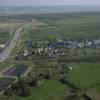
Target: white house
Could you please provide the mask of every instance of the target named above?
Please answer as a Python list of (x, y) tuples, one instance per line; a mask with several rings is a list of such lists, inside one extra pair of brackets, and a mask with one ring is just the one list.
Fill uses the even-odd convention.
[(3, 48), (1, 49), (5, 48), (5, 44), (0, 44), (0, 48)]

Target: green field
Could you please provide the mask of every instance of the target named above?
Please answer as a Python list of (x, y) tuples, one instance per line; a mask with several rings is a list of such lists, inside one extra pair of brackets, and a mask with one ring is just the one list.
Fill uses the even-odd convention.
[(32, 88), (31, 91), (32, 93), (30, 97), (22, 97), (18, 96), (20, 97), (13, 95), (13, 96), (8, 98), (8, 97), (2, 96), (1, 95), (0, 100), (3, 100), (1, 99), (5, 100), (9, 99), (7, 100), (55, 100), (55, 96), (57, 99), (58, 100), (63, 100), (66, 95), (68, 91), (68, 88), (65, 86), (64, 86), (59, 82), (55, 80), (49, 80), (51, 81), (47, 81), (44, 85), (43, 83), (40, 87), (36, 88)]
[(29, 28), (27, 32), (26, 31), (26, 36), (25, 36), (28, 40), (29, 38), (37, 40), (38, 39), (51, 39), (62, 38), (77, 39), (92, 38), (90, 37), (98, 38), (99, 35), (100, 37), (100, 26), (99, 28), (100, 24), (100, 15), (80, 15), (78, 14), (76, 18), (74, 14), (73, 13), (72, 17), (68, 16), (70, 17), (64, 17), (59, 15), (59, 19), (55, 19), (55, 16), (57, 17), (56, 15), (53, 17), (54, 16), (50, 17), (50, 15), (48, 19), (44, 18), (46, 17), (41, 18), (42, 15), (40, 15), (40, 19), (43, 21), (45, 21), (43, 22), (49, 24), (47, 25), (42, 27), (40, 26), (34, 29), (35, 28)]
[(98, 63), (74, 63), (69, 65), (73, 67), (73, 68), (72, 72), (71, 70), (68, 76), (68, 79), (77, 86), (81, 87), (82, 88), (86, 88), (92, 85), (96, 85), (95, 84), (100, 82), (99, 78), (100, 74), (100, 64)]
[(2, 16), (0, 16), (0, 44), (4, 44), (8, 42), (12, 37), (17, 28), (23, 25), (23, 23), (26, 23), (21, 21), (20, 21), (16, 19), (12, 19), (8, 18), (10, 17), (6, 18)]

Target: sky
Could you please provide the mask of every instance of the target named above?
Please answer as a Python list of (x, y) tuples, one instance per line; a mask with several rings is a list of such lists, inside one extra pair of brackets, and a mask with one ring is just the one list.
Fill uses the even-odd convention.
[(30, 6), (35, 5), (33, 6), (42, 5), (100, 5), (100, 0), (0, 0), (0, 6), (28, 6), (32, 5)]

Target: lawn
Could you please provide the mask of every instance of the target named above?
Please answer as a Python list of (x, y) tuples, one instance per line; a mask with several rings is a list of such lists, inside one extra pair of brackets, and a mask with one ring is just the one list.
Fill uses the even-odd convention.
[(38, 89), (33, 88), (31, 89), (32, 93), (30, 97), (20, 97), (13, 95), (13, 96), (9, 98), (1, 96), (0, 100), (3, 100), (1, 99), (6, 100), (51, 100), (52, 97), (52, 100), (55, 100), (55, 97), (57, 97), (57, 100), (64, 100), (64, 98), (66, 95), (68, 91), (68, 88), (60, 83), (59, 81), (54, 80), (50, 80), (48, 81), (45, 83), (44, 83), (39, 87), (38, 88)]
[(87, 88), (91, 86), (96, 84), (96, 83), (100, 82), (100, 64), (98, 63), (73, 63), (69, 65), (73, 68), (73, 71), (72, 69), (68, 75), (68, 79), (77, 86), (83, 88)]

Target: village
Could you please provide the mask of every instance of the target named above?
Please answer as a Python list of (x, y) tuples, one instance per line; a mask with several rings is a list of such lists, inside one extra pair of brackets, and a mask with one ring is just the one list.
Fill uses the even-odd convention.
[(19, 51), (17, 56), (20, 57), (27, 57), (34, 56), (32, 57), (41, 56), (55, 57), (58, 56), (56, 57), (61, 56), (66, 56), (70, 55), (75, 56), (79, 54), (82, 54), (78, 56), (85, 56), (86, 54), (86, 50), (85, 50), (86, 48), (91, 49), (99, 49), (100, 47), (100, 42), (98, 38), (98, 40), (90, 39), (92, 40), (87, 39), (78, 41), (73, 40), (61, 39), (55, 39), (57, 40), (52, 40), (48, 41), (50, 40), (40, 41), (25, 41), (25, 48), (23, 48)]

